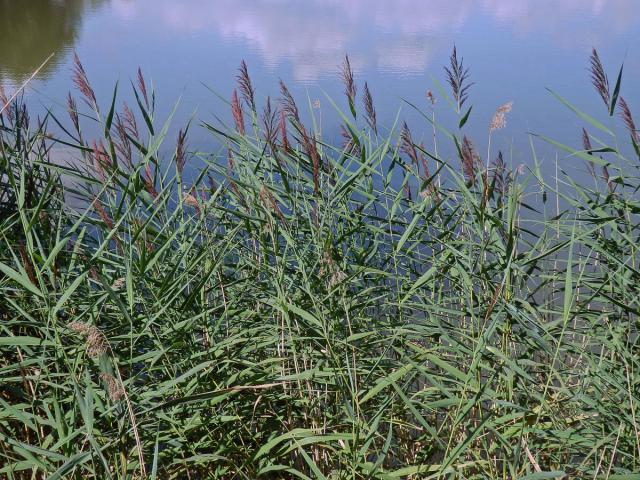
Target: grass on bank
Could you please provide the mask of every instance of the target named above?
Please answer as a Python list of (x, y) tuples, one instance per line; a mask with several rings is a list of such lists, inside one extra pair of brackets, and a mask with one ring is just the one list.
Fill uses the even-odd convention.
[[(21, 102), (12, 102), (0, 118), (0, 477), (9, 479), (108, 478), (516, 479), (579, 478), (635, 479), (640, 468), (638, 318), (640, 298), (638, 238), (640, 140), (629, 108), (621, 95), (621, 75), (612, 87), (595, 50), (591, 58), (593, 81), (610, 117), (621, 111), (625, 133), (570, 106), (585, 125), (583, 145), (575, 148), (550, 139), (572, 164), (584, 161), (592, 175), (590, 184), (576, 184), (569, 175), (545, 179), (532, 159), (530, 171), (511, 171), (501, 153), (490, 150), (481, 156), (463, 130), (471, 118), (468, 72), (454, 50), (446, 75), (452, 95), (429, 93), (423, 114), (432, 142), (417, 145), (407, 124), (387, 129), (377, 123), (373, 94), (365, 83), (361, 99), (347, 59), (343, 71), (348, 109), (336, 112), (343, 120), (344, 145), (329, 145), (304, 123), (302, 110), (282, 83), (280, 99), (259, 105), (244, 62), (231, 101), (233, 128), (203, 124), (225, 148), (223, 155), (193, 152), (188, 148), (188, 127), (181, 131), (170, 159), (159, 155), (169, 149), (168, 124), (155, 118), (155, 96), (140, 72), (133, 86), (137, 106), (118, 108), (117, 90), (107, 104), (99, 104), (78, 58), (73, 79), (85, 104), (68, 97), (69, 122), (52, 115), (36, 123)], [(50, 160), (53, 146), (72, 147), (82, 162), (65, 165)], [(451, 104), (460, 121), (448, 131), (437, 122), (437, 112)], [(498, 135), (510, 108), (509, 103), (497, 110), (488, 135)], [(195, 159), (208, 165), (190, 182), (183, 173)], [(90, 140), (82, 126), (88, 122), (103, 132), (100, 139)], [(440, 158), (448, 141), (459, 158)], [(65, 135), (54, 140), (46, 133), (55, 127)]]

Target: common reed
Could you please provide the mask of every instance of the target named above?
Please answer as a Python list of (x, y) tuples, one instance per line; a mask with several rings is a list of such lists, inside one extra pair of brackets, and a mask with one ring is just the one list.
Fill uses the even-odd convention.
[(468, 99), (468, 91), (474, 84), (468, 82), (469, 76), (469, 68), (464, 68), (463, 59), (458, 60), (457, 49), (454, 45), (450, 58), (450, 65), (443, 67), (447, 76), (447, 80), (451, 88), (453, 97), (457, 107), (457, 111), (460, 112)]
[(237, 77), (238, 86), (241, 93), (245, 102), (252, 112), (256, 113), (256, 109), (255, 96), (254, 89), (248, 72), (248, 68), (246, 63), (243, 59), (239, 68), (239, 73)]
[(145, 79), (143, 74), (141, 68), (138, 68), (137, 73), (137, 82), (139, 90), (141, 93), (148, 111), (151, 108)]
[[(0, 477), (15, 480), (43, 478), (180, 479), (447, 479), (634, 478), (640, 467), (640, 441), (637, 424), (640, 362), (637, 354), (639, 299), (637, 234), (640, 182), (635, 163), (627, 157), (635, 126), (629, 105), (620, 96), (621, 121), (605, 126), (581, 111), (576, 119), (587, 124), (578, 147), (541, 136), (530, 137), (533, 154), (515, 149), (481, 160), (462, 118), (486, 133), (486, 123), (470, 114), (465, 69), (454, 51), (450, 77), (462, 77), (454, 111), (467, 110), (452, 126), (436, 123), (434, 112), (449, 105), (434, 94), (425, 101), (427, 126), (412, 122), (384, 125), (370, 112), (366, 83), (358, 115), (337, 112), (351, 147), (345, 150), (303, 123), (310, 115), (282, 83), (278, 109), (266, 95), (258, 116), (238, 84), (230, 127), (201, 123), (221, 151), (199, 154), (187, 148), (187, 128), (165, 135), (161, 146), (154, 116), (151, 83), (132, 82), (135, 113), (125, 106), (109, 124), (99, 115), (80, 115), (68, 134), (53, 140), (46, 122), (28, 122), (20, 97), (12, 104), (17, 126), (2, 123), (0, 139)], [(59, 165), (48, 158), (55, 140), (74, 146), (85, 164)], [(537, 161), (539, 141), (556, 149), (560, 167), (556, 178)], [(574, 172), (577, 157), (599, 169), (587, 186)], [(489, 129), (494, 135), (504, 124), (508, 106), (502, 106)], [(251, 114), (251, 128), (241, 127), (237, 109)], [(72, 131), (105, 133), (86, 142)], [(94, 164), (103, 170), (105, 181), (91, 174)], [(49, 118), (64, 126), (53, 108)], [(428, 179), (441, 175), (437, 190)], [(510, 171), (511, 162), (530, 167)]]
[(620, 115), (633, 141), (636, 145), (640, 145), (640, 134), (636, 126), (630, 109), (627, 103), (623, 97), (621, 97), (619, 102), (620, 110)]
[(236, 89), (234, 89), (232, 94), (231, 101), (231, 106), (232, 114), (236, 130), (240, 135), (245, 135), (245, 129), (244, 114), (243, 109), (239, 101), (238, 95)]
[(97, 99), (93, 89), (90, 83), (87, 75), (78, 55), (74, 51), (73, 60), (73, 73), (72, 77), (74, 85), (83, 96), (85, 100), (89, 105), (92, 108), (98, 109)]
[(611, 96), (609, 86), (609, 81), (602, 63), (595, 47), (592, 51), (590, 58), (590, 64), (591, 80), (593, 85), (599, 94), (606, 106), (609, 107), (611, 100)]
[(371, 94), (367, 83), (365, 82), (364, 88), (363, 99), (367, 122), (369, 126), (377, 136), (378, 131), (377, 128), (377, 124), (376, 111), (374, 107), (373, 99)]
[(344, 59), (341, 72), (342, 74), (342, 78), (345, 89), (345, 94), (348, 100), (351, 110), (355, 115), (355, 108), (357, 91), (357, 87), (354, 79), (354, 75), (348, 55)]

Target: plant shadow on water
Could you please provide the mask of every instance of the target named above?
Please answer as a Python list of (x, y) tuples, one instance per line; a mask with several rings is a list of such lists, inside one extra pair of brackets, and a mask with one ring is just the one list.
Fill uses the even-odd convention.
[[(242, 63), (230, 102), (232, 127), (201, 123), (225, 147), (222, 155), (190, 150), (192, 123), (180, 130), (168, 161), (160, 156), (172, 118), (157, 120), (155, 93), (140, 70), (133, 85), (135, 106), (118, 106), (118, 89), (106, 103), (100, 103), (77, 56), (72, 78), (83, 101), (68, 96), (68, 122), (50, 114), (36, 124), (24, 107), (1, 92), (0, 175), (0, 316), (1, 475), (8, 478), (531, 478), (633, 478), (640, 464), (640, 444), (636, 415), (640, 387), (637, 336), (639, 305), (638, 236), (640, 139), (618, 75), (611, 82), (595, 50), (591, 57), (592, 80), (605, 106), (606, 125), (557, 96), (584, 124), (583, 145), (575, 149), (547, 136), (538, 138), (588, 165), (592, 185), (575, 183), (569, 174), (545, 179), (535, 158), (530, 168), (512, 170), (502, 151), (479, 152), (465, 130), (473, 116), (470, 74), (455, 48), (445, 74), (450, 94), (440, 85), (416, 106), (433, 136), (433, 145), (416, 144), (409, 123), (380, 124), (375, 107), (375, 90), (357, 84), (348, 57), (342, 66), (346, 109), (330, 101), (343, 126), (343, 144), (324, 141), (313, 118), (281, 82), (279, 99), (258, 104), (246, 63)], [(55, 143), (74, 148), (82, 162), (65, 165), (49, 160)], [(499, 134), (513, 106), (500, 106), (486, 131), (490, 139)], [(450, 106), (457, 120), (451, 128), (438, 122), (439, 110)], [(190, 179), (183, 173), (196, 159), (208, 165)], [(100, 139), (86, 139), (85, 122), (100, 125)], [(457, 155), (449, 160), (438, 155), (445, 141)], [(64, 202), (68, 194), (84, 200), (79, 207)], [(53, 139), (49, 124), (65, 133)]]

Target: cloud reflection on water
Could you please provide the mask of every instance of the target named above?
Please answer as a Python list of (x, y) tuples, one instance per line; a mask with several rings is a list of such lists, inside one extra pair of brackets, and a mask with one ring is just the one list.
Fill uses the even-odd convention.
[(296, 80), (310, 83), (322, 75), (336, 73), (336, 59), (349, 51), (356, 69), (372, 68), (393, 73), (411, 74), (423, 72), (434, 52), (449, 47), (464, 29), (470, 28), (480, 19), (489, 20), (491, 28), (504, 28), (517, 39), (538, 36), (547, 37), (558, 48), (583, 48), (603, 42), (610, 31), (623, 32), (635, 25), (637, 0), (437, 0), (426, 1), (418, 0), (279, 0), (191, 0), (180, 2), (169, 0), (153, 0), (153, 9), (146, 9), (145, 1), (115, 0), (111, 6), (130, 21), (149, 21), (148, 14), (155, 15), (157, 24), (183, 35), (199, 35), (213, 31), (229, 42), (244, 42), (253, 51), (259, 53), (268, 66), (275, 68), (286, 62), (291, 62)]

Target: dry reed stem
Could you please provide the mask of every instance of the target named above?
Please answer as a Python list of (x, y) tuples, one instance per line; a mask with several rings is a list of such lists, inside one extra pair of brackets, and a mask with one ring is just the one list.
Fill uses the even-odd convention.
[(4, 99), (3, 104), (0, 108), (0, 116), (5, 110), (26, 87), (35, 77), (40, 71), (51, 59), (56, 53), (51, 53), (44, 61), (31, 75), (16, 91), (8, 100), (3, 92)]

